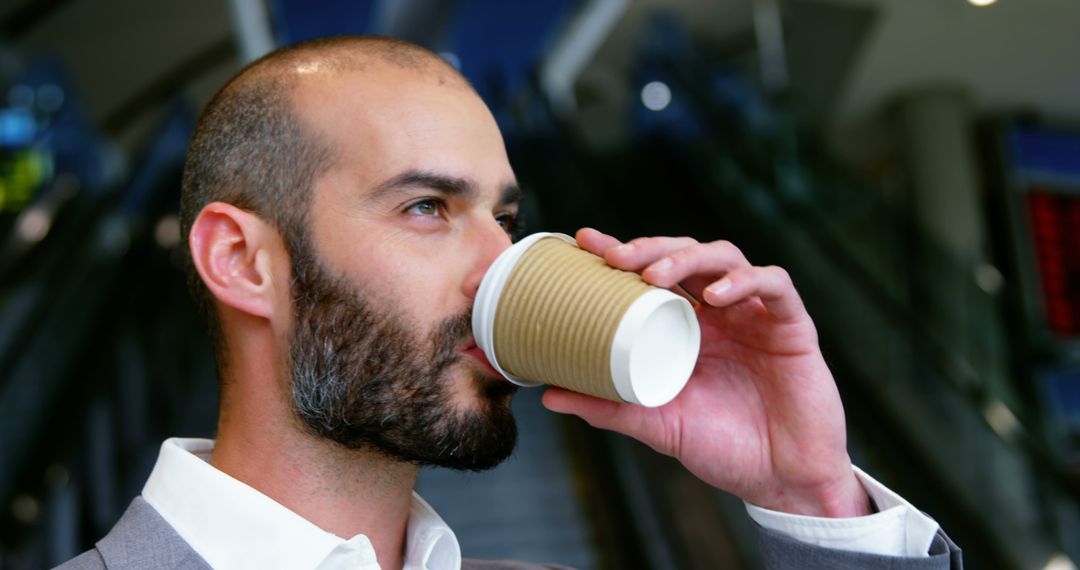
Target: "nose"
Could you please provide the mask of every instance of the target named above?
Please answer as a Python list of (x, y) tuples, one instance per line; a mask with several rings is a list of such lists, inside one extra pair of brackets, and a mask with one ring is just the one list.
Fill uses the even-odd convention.
[(486, 223), (470, 237), (473, 254), (472, 264), (462, 286), (462, 292), (469, 300), (475, 300), (480, 285), (484, 275), (488, 269), (501, 252), (508, 248), (512, 243), (504, 228), (492, 219), (490, 223)]

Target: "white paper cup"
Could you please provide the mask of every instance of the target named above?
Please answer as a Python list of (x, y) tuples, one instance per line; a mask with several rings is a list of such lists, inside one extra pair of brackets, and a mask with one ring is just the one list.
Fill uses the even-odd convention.
[(636, 274), (609, 267), (601, 258), (578, 248), (575, 241), (565, 234), (539, 233), (526, 237), (500, 255), (483, 278), (473, 308), (474, 337), (493, 366), (510, 381), (523, 386), (548, 384), (608, 399), (653, 407), (665, 404), (678, 395), (694, 370), (700, 343), (700, 332), (693, 308), (682, 296), (648, 285)]

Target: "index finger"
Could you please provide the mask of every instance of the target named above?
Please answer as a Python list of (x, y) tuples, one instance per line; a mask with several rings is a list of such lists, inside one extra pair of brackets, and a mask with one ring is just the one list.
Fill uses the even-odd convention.
[(616, 238), (594, 229), (585, 227), (577, 231), (575, 238), (581, 248), (594, 254), (602, 257), (607, 250), (622, 244), (623, 243)]

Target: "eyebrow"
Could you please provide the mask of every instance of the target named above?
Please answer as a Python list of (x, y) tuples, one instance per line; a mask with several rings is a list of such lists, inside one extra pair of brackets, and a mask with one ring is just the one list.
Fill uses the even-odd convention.
[[(433, 189), (444, 195), (472, 199), (479, 195), (480, 191), (474, 182), (465, 178), (457, 177), (421, 170), (408, 170), (380, 183), (368, 199), (376, 200), (408, 188), (420, 187)], [(500, 196), (498, 206), (506, 206), (520, 202), (523, 198), (523, 192), (516, 183), (510, 183), (503, 187)]]

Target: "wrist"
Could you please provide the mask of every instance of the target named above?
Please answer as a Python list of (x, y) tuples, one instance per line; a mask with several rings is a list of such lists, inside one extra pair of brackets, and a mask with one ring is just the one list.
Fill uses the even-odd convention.
[(825, 518), (848, 518), (865, 516), (875, 513), (869, 496), (852, 469), (847, 475), (830, 482), (800, 487), (791, 486), (781, 487), (760, 501), (750, 501), (757, 506), (774, 511), (798, 515)]

